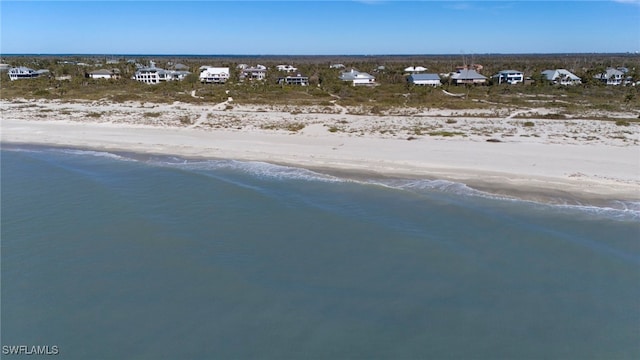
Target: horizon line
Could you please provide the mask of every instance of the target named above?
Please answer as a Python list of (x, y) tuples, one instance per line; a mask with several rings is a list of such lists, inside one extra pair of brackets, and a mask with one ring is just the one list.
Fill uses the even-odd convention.
[(349, 56), (362, 57), (391, 56), (461, 56), (484, 55), (595, 55), (640, 55), (639, 51), (624, 51), (620, 52), (512, 52), (462, 53), (433, 53), (429, 54), (423, 53), (410, 53), (402, 54), (398, 53), (362, 54), (208, 54), (186, 53), (121, 53), (117, 52), (111, 53), (0, 53), (0, 57), (3, 56), (197, 56), (226, 57), (275, 57), (279, 56), (286, 57), (304, 56), (315, 57), (345, 57)]

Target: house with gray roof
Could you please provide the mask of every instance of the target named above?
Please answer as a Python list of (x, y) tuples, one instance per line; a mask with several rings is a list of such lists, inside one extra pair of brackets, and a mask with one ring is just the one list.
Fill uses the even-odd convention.
[(625, 73), (620, 70), (612, 68), (607, 68), (605, 72), (595, 75), (594, 78), (599, 80), (609, 85), (620, 85), (624, 83), (625, 77)]
[(412, 74), (408, 77), (407, 81), (411, 84), (421, 86), (441, 86), (441, 81), (439, 75), (434, 73), (427, 73), (423, 74)]
[(542, 75), (548, 80), (555, 84), (566, 85), (572, 85), (581, 84), (581, 78), (572, 73), (565, 69), (557, 69), (553, 70), (546, 70), (542, 72)]
[(157, 84), (164, 81), (184, 80), (191, 72), (185, 71), (166, 70), (155, 66), (155, 62), (150, 61), (150, 67), (143, 67), (138, 69), (133, 77), (135, 80), (149, 84)]
[(265, 79), (267, 74), (267, 68), (262, 65), (258, 65), (255, 67), (249, 67), (243, 68), (238, 79), (242, 81), (246, 79), (251, 80), (260, 80), (260, 81)]
[(371, 86), (376, 85), (375, 81), (375, 77), (365, 72), (360, 72), (354, 69), (349, 70), (351, 71), (343, 72), (340, 75), (340, 80), (351, 82), (355, 86)]
[(462, 69), (455, 73), (451, 77), (452, 81), (456, 84), (485, 84), (488, 78), (471, 69)]

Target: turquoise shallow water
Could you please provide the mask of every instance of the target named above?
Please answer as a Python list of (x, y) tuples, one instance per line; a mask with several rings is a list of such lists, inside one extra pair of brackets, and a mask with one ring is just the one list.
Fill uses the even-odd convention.
[(352, 181), (301, 169), (258, 163), (217, 160), (197, 160), (21, 146), (3, 147), (1, 197), (2, 345), (57, 345), (60, 358), (237, 359), (274, 358), (494, 359), (499, 358), (640, 359), (640, 212), (636, 204), (621, 202), (617, 209), (550, 205), (496, 198), (451, 182), (397, 179)]

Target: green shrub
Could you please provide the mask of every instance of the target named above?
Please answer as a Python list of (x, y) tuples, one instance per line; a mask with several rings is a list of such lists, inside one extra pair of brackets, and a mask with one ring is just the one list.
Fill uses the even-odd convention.
[(296, 132), (303, 129), (305, 126), (305, 124), (301, 123), (289, 123), (291, 124), (287, 124), (286, 129), (293, 132)]
[(34, 96), (48, 96), (52, 94), (47, 90), (45, 89), (37, 89), (39, 90), (35, 90), (33, 93)]
[(466, 136), (465, 133), (459, 132), (440, 131), (436, 131), (434, 132), (430, 132), (429, 135), (432, 136), (441, 136), (445, 137), (462, 136)]

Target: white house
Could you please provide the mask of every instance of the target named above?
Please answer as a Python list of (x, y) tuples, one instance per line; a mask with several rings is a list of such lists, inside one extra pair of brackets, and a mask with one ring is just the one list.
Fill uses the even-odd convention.
[(93, 79), (114, 79), (119, 78), (119, 74), (117, 72), (110, 70), (105, 69), (101, 69), (89, 73), (89, 77)]
[(24, 67), (16, 67), (9, 69), (8, 73), (11, 81), (22, 79), (35, 78), (49, 73), (49, 70), (34, 70), (30, 68)]
[(230, 76), (230, 72), (228, 67), (215, 67), (204, 66), (200, 67), (201, 72), (199, 78), (202, 83), (226, 83)]
[(328, 68), (333, 69), (338, 69), (345, 68), (345, 65), (341, 64), (333, 64)]
[(498, 84), (506, 83), (511, 84), (524, 83), (524, 75), (522, 72), (515, 70), (503, 70), (494, 75), (493, 77)]
[(360, 72), (353, 69), (346, 72), (341, 72), (340, 79), (344, 81), (348, 81), (352, 82), (354, 86), (362, 85), (369, 86), (376, 85), (375, 81), (375, 77), (369, 74), (364, 72)]
[(295, 72), (298, 70), (297, 68), (292, 66), (293, 65), (277, 65), (276, 68), (278, 71), (289, 72)]
[(417, 73), (425, 71), (427, 71), (427, 68), (420, 66), (411, 66), (404, 69), (405, 72), (413, 73)]
[(300, 74), (295, 75), (297, 76), (292, 76), (280, 77), (278, 80), (278, 84), (294, 85), (307, 86), (309, 85), (309, 78)]
[(488, 79), (484, 76), (471, 69), (462, 69), (452, 75), (451, 78), (455, 84), (485, 84)]
[(263, 80), (266, 78), (267, 68), (261, 65), (257, 65), (256, 67), (250, 67), (242, 69), (242, 73), (240, 75), (240, 80), (248, 79), (251, 80)]
[(600, 80), (608, 85), (620, 85), (624, 83), (625, 77), (625, 73), (620, 70), (612, 68), (608, 68), (604, 73), (598, 74), (593, 77)]
[(441, 86), (441, 81), (439, 75), (434, 73), (430, 73), (426, 74), (413, 74), (408, 77), (408, 82), (414, 85), (427, 86)]
[(581, 84), (581, 78), (572, 73), (565, 69), (557, 69), (553, 70), (546, 70), (542, 72), (542, 75), (548, 80), (553, 82), (554, 84), (569, 85)]
[(152, 60), (150, 63), (150, 67), (143, 67), (138, 69), (133, 77), (133, 79), (149, 84), (156, 84), (165, 81), (184, 80), (185, 77), (191, 73), (187, 71), (182, 71), (166, 70), (159, 68), (155, 67), (155, 64)]

